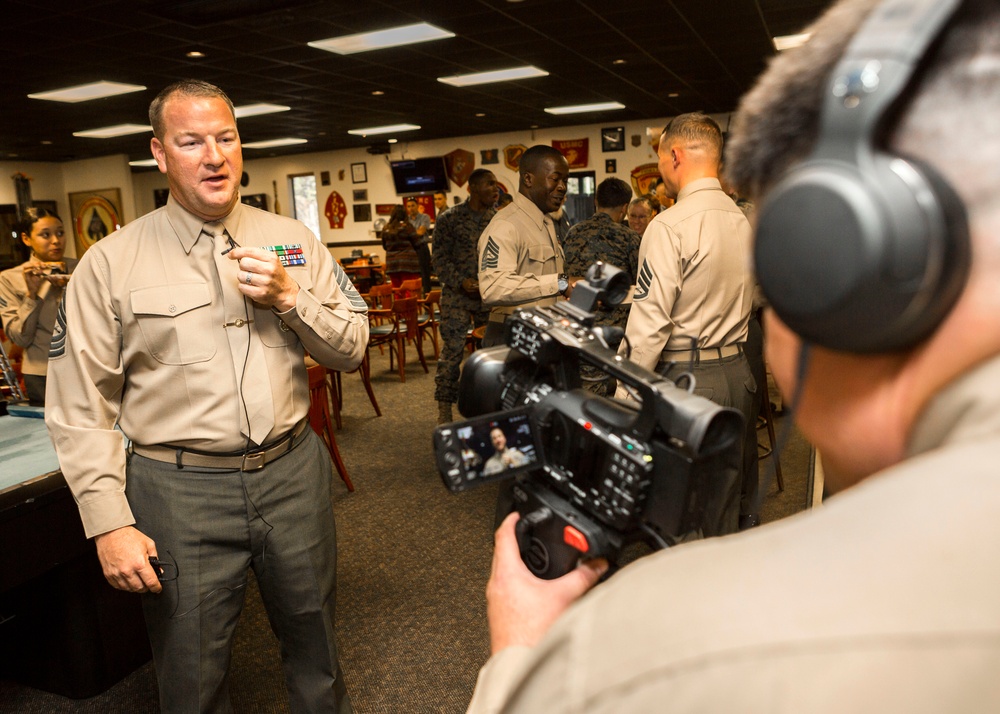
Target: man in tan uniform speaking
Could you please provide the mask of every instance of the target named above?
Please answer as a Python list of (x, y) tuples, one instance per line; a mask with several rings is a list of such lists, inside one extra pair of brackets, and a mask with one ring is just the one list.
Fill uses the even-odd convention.
[(485, 347), (503, 344), (504, 321), (516, 306), (545, 306), (554, 304), (560, 296), (568, 296), (572, 288), (564, 271), (564, 255), (550, 214), (560, 207), (566, 194), (566, 181), (569, 173), (567, 161), (558, 150), (546, 145), (535, 145), (523, 153), (519, 166), (519, 187), (512, 203), (498, 211), (479, 238), (478, 246), (480, 261), (478, 277), (483, 304), (492, 307), (483, 342)]
[(163, 711), (229, 711), (228, 668), (233, 634), (243, 603), (249, 568), (253, 568), (271, 625), (279, 639), (292, 712), (348, 712), (351, 708), (339, 669), (334, 630), (336, 551), (329, 454), (307, 423), (309, 400), (304, 354), (333, 369), (350, 370), (362, 360), (368, 337), (365, 305), (330, 255), (302, 223), (242, 205), (238, 196), (243, 157), (232, 102), (218, 87), (188, 79), (165, 88), (151, 104), (152, 152), (170, 187), (169, 203), (95, 244), (82, 258), (59, 315), (51, 349), (46, 418), (66, 479), (78, 504), (87, 536), (94, 538), (106, 579), (116, 588), (142, 594)]
[(493, 657), (481, 672), (471, 712), (609, 713), (614, 712), (1000, 712), (1000, 469), (1000, 122), (1000, 5), (993, 0), (919, 0), (893, 1), (849, 0), (835, 4), (812, 29), (808, 44), (777, 57), (736, 113), (727, 157), (729, 177), (758, 206), (757, 271), (772, 306), (765, 323), (770, 366), (786, 397), (800, 397), (797, 424), (823, 454), (828, 498), (822, 507), (736, 535), (680, 545), (633, 562), (570, 607), (596, 581), (602, 566), (582, 567), (555, 581), (539, 581), (519, 561), (512, 515), (499, 531), (488, 597)]
[[(651, 220), (640, 245), (638, 279), (621, 352), (641, 366), (675, 380), (685, 371), (695, 377), (695, 392), (721, 405), (738, 408), (746, 420), (742, 487), (738, 504), (735, 490), (729, 495), (725, 519), (727, 531), (754, 525), (757, 483), (756, 415), (752, 413), (757, 388), (743, 349), (752, 302), (753, 282), (750, 261), (751, 228), (743, 213), (722, 189), (718, 176), (722, 149), (722, 133), (714, 119), (698, 113), (674, 117), (663, 130), (658, 147), (659, 165), (667, 191), (677, 202)], [(628, 393), (620, 387), (616, 396), (624, 399)]]

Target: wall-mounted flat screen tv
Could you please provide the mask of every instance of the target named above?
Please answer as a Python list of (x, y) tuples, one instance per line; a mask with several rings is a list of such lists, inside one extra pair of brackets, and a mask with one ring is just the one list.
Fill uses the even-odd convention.
[(443, 157), (428, 157), (424, 158), (391, 161), (390, 165), (396, 193), (400, 195), (449, 190), (449, 182)]

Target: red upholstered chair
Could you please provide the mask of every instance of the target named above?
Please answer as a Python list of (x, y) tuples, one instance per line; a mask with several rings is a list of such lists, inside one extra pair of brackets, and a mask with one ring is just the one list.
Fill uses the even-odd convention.
[(418, 301), (422, 308), (418, 316), (418, 327), (425, 337), (429, 336), (433, 346), (435, 360), (439, 357), (438, 325), (440, 321), (441, 305), (441, 289), (432, 289), (423, 300)]
[[(342, 429), (341, 411), (343, 406), (342, 371), (328, 369), (333, 391), (332, 403), (334, 420), (338, 429)], [(364, 386), (377, 416), (382, 416), (381, 412), (372, 387), (370, 375), (370, 358), (367, 349), (360, 365), (356, 369), (351, 371), (360, 374)]]
[(422, 290), (423, 284), (420, 278), (403, 280), (399, 286), (392, 288), (395, 299), (409, 297), (422, 298), (423, 294)]
[(354, 487), (337, 447), (330, 415), (330, 406), (334, 398), (330, 384), (327, 379), (327, 369), (321, 365), (315, 364), (307, 368), (309, 382), (310, 400), (309, 419), (311, 427), (322, 438), (328, 449), (339, 474), (350, 492), (354, 492)]
[(369, 347), (387, 345), (390, 350), (390, 369), (393, 369), (394, 357), (398, 363), (398, 370), (401, 380), (405, 382), (406, 342), (412, 342), (416, 348), (421, 363), (425, 372), (429, 372), (423, 352), (422, 333), (418, 325), (417, 298), (412, 297), (394, 300), (391, 311), (368, 311), (371, 318), (375, 312), (380, 317), (391, 317), (391, 322), (376, 325), (371, 319)]

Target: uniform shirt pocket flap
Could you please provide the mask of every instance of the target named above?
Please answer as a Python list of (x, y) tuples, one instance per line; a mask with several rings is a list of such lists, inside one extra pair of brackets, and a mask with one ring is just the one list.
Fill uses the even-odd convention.
[(528, 246), (528, 256), (530, 260), (543, 263), (554, 259), (556, 255), (555, 251), (550, 245), (540, 244), (536, 244)]
[(211, 297), (206, 283), (188, 283), (182, 284), (143, 288), (132, 291), (130, 299), (133, 312), (137, 315), (155, 315), (169, 317), (176, 316), (211, 303)]

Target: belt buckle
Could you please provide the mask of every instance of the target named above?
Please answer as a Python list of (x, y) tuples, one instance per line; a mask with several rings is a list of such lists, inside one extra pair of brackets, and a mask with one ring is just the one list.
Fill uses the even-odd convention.
[(262, 469), (265, 465), (266, 461), (265, 456), (265, 452), (260, 452), (243, 454), (241, 469), (242, 472), (254, 471)]

